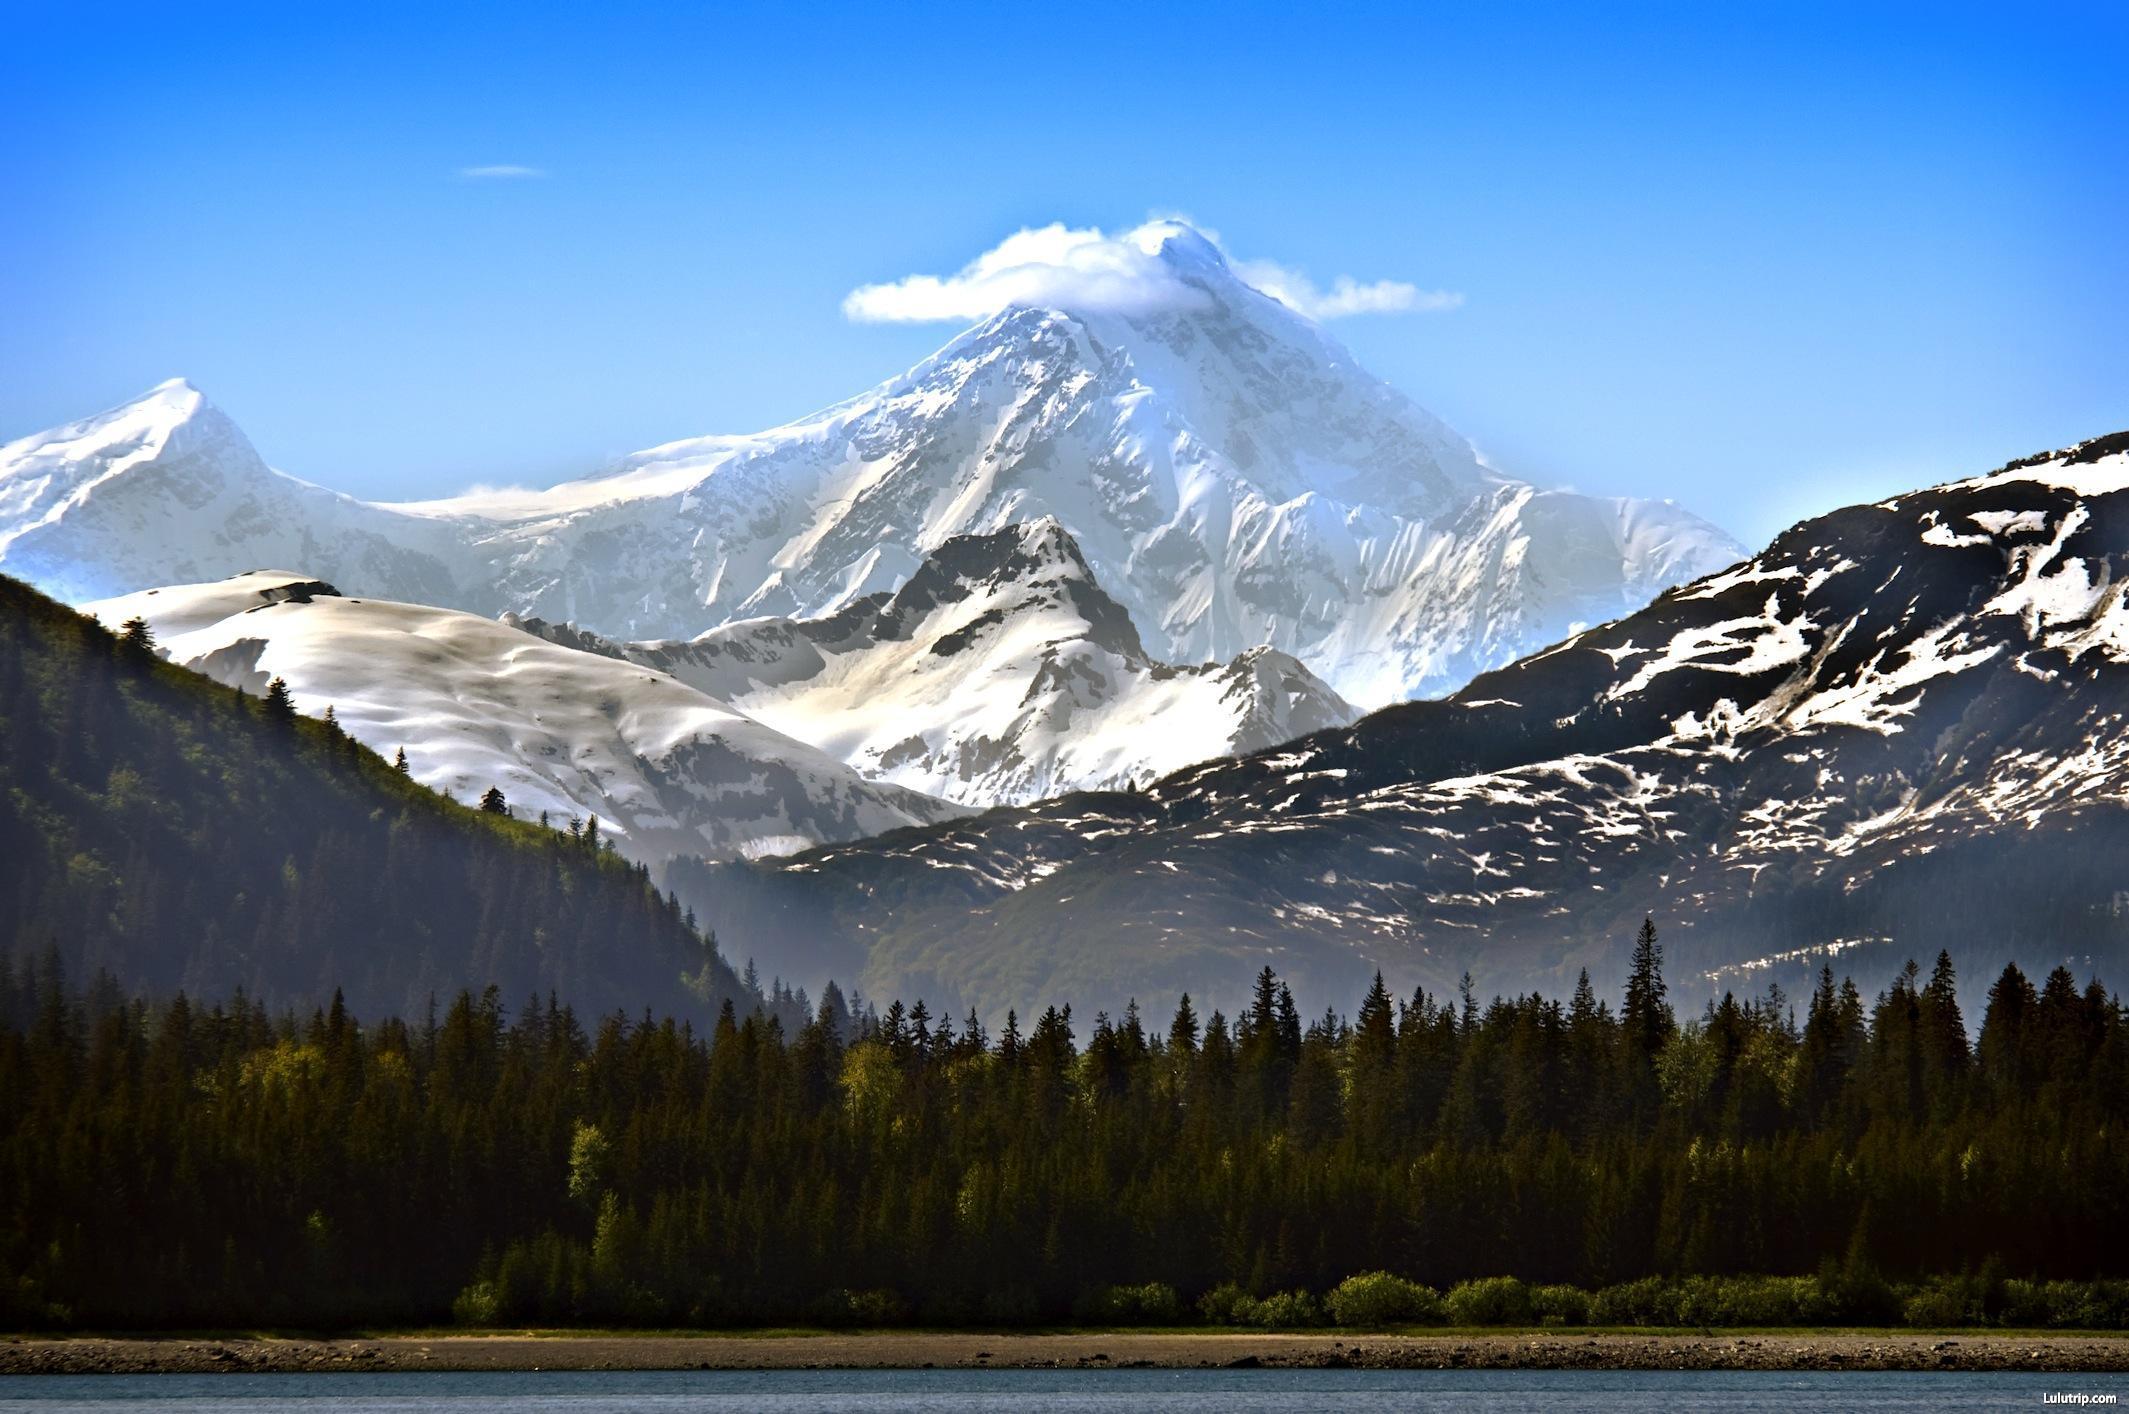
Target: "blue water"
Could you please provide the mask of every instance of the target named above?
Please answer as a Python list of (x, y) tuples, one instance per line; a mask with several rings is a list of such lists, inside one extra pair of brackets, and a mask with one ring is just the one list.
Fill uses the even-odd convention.
[(259, 1375), (23, 1376), (0, 1379), (0, 1414), (171, 1408), (191, 1414), (259, 1414), (268, 1409), (313, 1409), (343, 1414), (447, 1408), (458, 1414), (522, 1414), (550, 1410), (581, 1414), (618, 1414), (622, 1411), (761, 1410), (794, 1414), (1013, 1411), (1195, 1410), (1231, 1414), (1277, 1410), (1335, 1410), (1343, 1414), (1412, 1409), (1623, 1411), (1658, 1405), (1670, 1410), (1775, 1411), (1982, 1410), (2080, 1406), (2046, 1403), (2047, 1394), (2129, 1396), (2129, 1377), (1871, 1372), (1832, 1374), (1635, 1372), (1271, 1371), (911, 1371), (428, 1373)]

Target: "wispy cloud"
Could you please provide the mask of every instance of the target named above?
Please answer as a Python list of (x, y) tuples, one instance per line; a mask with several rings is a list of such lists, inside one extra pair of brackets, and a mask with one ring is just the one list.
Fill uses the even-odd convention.
[(543, 179), (549, 175), (545, 169), (530, 166), (511, 164), (497, 164), (461, 167), (458, 171), (458, 176), (463, 179), (477, 181)]
[(1077, 229), (1058, 223), (1016, 232), (951, 275), (916, 275), (854, 289), (841, 304), (845, 317), (858, 322), (968, 322), (1014, 306), (1131, 313), (1192, 306), (1207, 299), (1203, 288), (1189, 277), (1191, 255), (1225, 265), (1244, 282), (1311, 319), (1326, 320), (1358, 315), (1452, 310), (1462, 303), (1462, 295), (1392, 280), (1361, 282), (1341, 274), (1325, 291), (1301, 272), (1271, 261), (1234, 259), (1221, 250), (1216, 235), (1178, 220), (1160, 219), (1113, 237), (1095, 228)]
[(1318, 321), (1368, 314), (1437, 312), (1455, 309), (1465, 302), (1462, 293), (1443, 290), (1423, 290), (1408, 281), (1385, 280), (1363, 283), (1344, 275), (1336, 277), (1327, 291), (1316, 286), (1305, 274), (1268, 260), (1233, 261), (1233, 268), (1248, 284)]

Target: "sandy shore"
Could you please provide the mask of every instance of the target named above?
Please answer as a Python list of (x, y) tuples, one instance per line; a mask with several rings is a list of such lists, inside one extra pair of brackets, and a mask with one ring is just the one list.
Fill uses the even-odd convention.
[(1342, 1333), (1274, 1334), (1228, 1332), (1031, 1334), (908, 1332), (779, 1335), (631, 1336), (489, 1335), (331, 1339), (279, 1338), (203, 1339), (21, 1338), (0, 1342), (0, 1374), (438, 1370), (457, 1371), (893, 1368), (1349, 1368), (1806, 1370), (2129, 1371), (2129, 1338), (2094, 1336), (1878, 1333), (1588, 1334), (1536, 1333), (1377, 1335)]

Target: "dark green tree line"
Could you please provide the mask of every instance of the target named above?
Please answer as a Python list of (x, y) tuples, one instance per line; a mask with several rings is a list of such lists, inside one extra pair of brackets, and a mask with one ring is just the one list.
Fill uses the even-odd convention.
[[(1619, 1012), (1581, 985), (1571, 999), (1394, 997), (1377, 981), (1352, 1013), (1308, 1020), (1269, 971), (1238, 1018), (1179, 1003), (1165, 1025), (1054, 1008), (997, 1029), (899, 1002), (855, 1020), (834, 999), (801, 1025), (726, 1004), (710, 1027), (616, 1014), (587, 1025), (555, 1001), (462, 996), (438, 1018), (359, 1024), (340, 1003), (305, 1015), (273, 1014), (248, 998), (147, 1004), (99, 983), (71, 993), (47, 968), (12, 969), (0, 982), (1, 1281), (16, 1320), (135, 1325), (432, 1321), (711, 1323), (843, 1319), (1005, 1322), (1119, 1310), (1295, 1313), (1354, 1274), (1382, 1270), (1437, 1289), (1496, 1275), (1626, 1293), (1595, 1310), (1708, 1311), (1707, 1287), (1660, 1300), (1643, 1283), (1758, 1275), (1807, 1281), (1825, 1310), (1900, 1313), (1884, 1284), (1940, 1276), (2088, 1279), (2129, 1273), (2129, 1031), (2119, 999), (2058, 969), (2038, 985), (2007, 967), (1970, 1048), (1948, 958), (1900, 972), (1872, 1002), (1827, 970), (1798, 1018), (1784, 997), (1724, 998), (1682, 1021), (1665, 1006), (1654, 936)], [(1450, 1310), (1537, 1311), (1513, 1284), (1451, 1290)]]

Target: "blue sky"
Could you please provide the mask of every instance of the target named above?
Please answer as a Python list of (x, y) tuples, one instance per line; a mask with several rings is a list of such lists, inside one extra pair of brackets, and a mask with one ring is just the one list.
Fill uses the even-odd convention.
[[(850, 323), (840, 306), (857, 285), (954, 270), (1016, 230), (1055, 222), (1117, 229), (1175, 211), (1215, 228), (1232, 251), (1331, 279), (1398, 280), (1464, 297), (1453, 310), (1343, 318), (1334, 330), (1366, 364), (1470, 435), (1502, 466), (1543, 481), (1678, 498), (1755, 542), (1800, 516), (2129, 424), (2129, 117), (2115, 69), (2129, 39), (2129, 6), (1343, 6), (807, 7), (680, 9), (524, 3), (435, 15), (393, 6), (152, 7), (17, 3), (0, 11), (0, 438), (85, 414), (177, 374), (198, 382), (283, 469), (367, 496), (435, 495), (475, 481), (545, 483), (671, 437), (765, 427), (862, 390), (944, 342), (951, 326)], [(542, 175), (464, 177), (500, 165)]]

